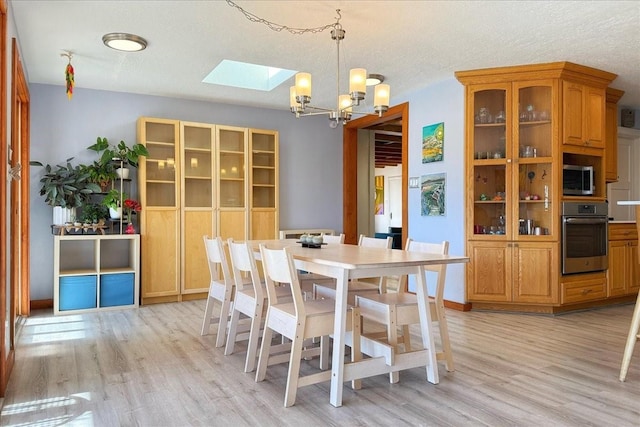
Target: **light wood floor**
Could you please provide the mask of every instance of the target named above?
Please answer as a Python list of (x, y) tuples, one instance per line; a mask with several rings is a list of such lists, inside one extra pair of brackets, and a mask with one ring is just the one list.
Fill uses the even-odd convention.
[(243, 374), (244, 352), (225, 357), (221, 349), (214, 348), (214, 336), (199, 336), (204, 301), (145, 306), (138, 309), (55, 317), (49, 312), (38, 312), (23, 323), (17, 349), (17, 359), (2, 410), (0, 426), (247, 426), (383, 426), (388, 425), (467, 426), (640, 426), (640, 350), (636, 351), (626, 383), (618, 382), (620, 363), (633, 306), (629, 305), (553, 317), (476, 312), (447, 312), (457, 372), (449, 373), (440, 365), (440, 385), (426, 383), (424, 368), (401, 372), (399, 384), (390, 385), (386, 376), (364, 379), (361, 391), (345, 388), (343, 408), (333, 408), (328, 402), (328, 383), (300, 388), (295, 407), (283, 409), (286, 365), (270, 367), (265, 382), (255, 384), (253, 374)]

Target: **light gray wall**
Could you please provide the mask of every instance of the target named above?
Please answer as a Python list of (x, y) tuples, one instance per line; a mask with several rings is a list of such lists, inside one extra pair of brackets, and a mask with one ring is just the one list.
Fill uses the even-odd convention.
[[(279, 130), (280, 147), (280, 227), (284, 229), (323, 228), (342, 230), (342, 128), (331, 129), (325, 116), (307, 117), (296, 120), (289, 111), (271, 110), (187, 100), (76, 88), (72, 100), (68, 100), (63, 86), (31, 84), (31, 159), (56, 165), (70, 157), (81, 163), (90, 163), (95, 157), (95, 153), (86, 149), (99, 136), (108, 138), (110, 142), (125, 141), (129, 143), (136, 141), (136, 122), (139, 116), (146, 116), (225, 125)], [(52, 208), (45, 204), (39, 192), (42, 168), (30, 167), (31, 189), (30, 199), (31, 205), (31, 300), (51, 299), (53, 295), (53, 238), (51, 232)]]
[[(464, 88), (454, 77), (414, 93), (402, 100), (394, 100), (394, 103), (409, 102), (409, 177), (418, 177), (435, 173), (446, 173), (445, 216), (421, 216), (420, 188), (408, 188), (408, 237), (418, 241), (439, 242), (445, 240), (450, 241), (449, 254), (465, 255), (464, 209)], [(423, 127), (444, 121), (444, 159), (440, 162), (422, 164), (421, 140)], [(444, 299), (465, 303), (465, 267), (461, 264), (447, 267), (446, 285)], [(428, 278), (432, 295), (434, 291), (433, 280)]]

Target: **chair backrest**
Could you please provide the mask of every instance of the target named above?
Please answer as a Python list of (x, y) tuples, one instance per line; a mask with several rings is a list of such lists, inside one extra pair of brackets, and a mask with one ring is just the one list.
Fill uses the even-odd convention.
[(324, 234), (323, 237), (323, 243), (332, 244), (344, 244), (345, 236), (344, 232), (339, 235), (328, 235)]
[(302, 317), (306, 315), (304, 304), (304, 300), (298, 279), (297, 271), (292, 256), (286, 249), (269, 249), (264, 244), (260, 244), (260, 250), (269, 304), (271, 306), (276, 305), (278, 302), (275, 287), (277, 283), (290, 286), (297, 318)]
[(235, 242), (232, 238), (228, 238), (228, 244), (229, 252), (235, 285), (237, 289), (242, 290), (246, 284), (245, 277), (250, 277), (256, 299), (262, 299), (266, 296), (258, 271), (252, 248), (249, 242)]
[[(210, 273), (211, 281), (225, 286), (232, 287), (233, 285), (233, 281), (223, 244), (222, 238), (218, 237), (211, 238), (208, 236), (204, 235), (203, 238)], [(222, 277), (220, 277), (220, 270), (222, 273)]]
[[(411, 252), (431, 253), (434, 254), (448, 255), (449, 243), (447, 240), (440, 243), (432, 243), (415, 241), (410, 238), (408, 238), (405, 245), (405, 250)], [(436, 290), (435, 300), (442, 300), (446, 276), (446, 264), (438, 264), (436, 265), (428, 265), (423, 267), (424, 270), (437, 273)], [(401, 286), (403, 286), (407, 283), (402, 283)], [(406, 275), (404, 279), (406, 282)]]
[(376, 238), (368, 237), (363, 234), (362, 233), (359, 237), (358, 245), (365, 247), (374, 247), (391, 249), (393, 241), (392, 237), (388, 236), (386, 239), (380, 239)]

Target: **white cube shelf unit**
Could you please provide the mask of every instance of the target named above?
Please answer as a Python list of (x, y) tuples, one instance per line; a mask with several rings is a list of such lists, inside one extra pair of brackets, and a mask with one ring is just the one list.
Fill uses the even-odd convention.
[(54, 315), (124, 308), (137, 307), (139, 300), (139, 264), (140, 234), (119, 234), (117, 235), (68, 235), (54, 236)]

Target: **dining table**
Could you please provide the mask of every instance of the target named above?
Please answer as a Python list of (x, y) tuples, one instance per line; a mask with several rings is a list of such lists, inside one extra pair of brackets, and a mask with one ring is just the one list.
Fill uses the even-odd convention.
[[(271, 249), (287, 248), (288, 252), (292, 254), (296, 268), (336, 279), (335, 320), (334, 325), (332, 361), (330, 375), (330, 403), (336, 407), (341, 407), (344, 382), (416, 367), (426, 367), (426, 375), (429, 382), (437, 385), (439, 381), (426, 278), (424, 267), (428, 265), (467, 263), (470, 259), (465, 256), (448, 255), (403, 251), (405, 250), (364, 247), (350, 244), (336, 244), (322, 245), (318, 248), (305, 247), (294, 239), (282, 239), (280, 240), (254, 240), (250, 242), (258, 258), (260, 243)], [(353, 279), (403, 275), (414, 275), (422, 336), (423, 349), (406, 353), (396, 354), (391, 358), (382, 356), (366, 358), (355, 362), (345, 362), (345, 346), (348, 342), (349, 336), (346, 329), (348, 312), (347, 295), (349, 281)]]

